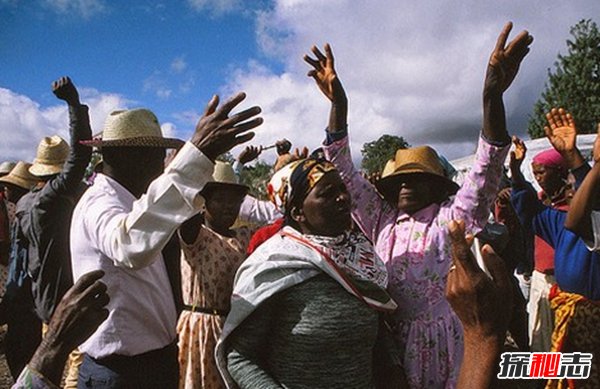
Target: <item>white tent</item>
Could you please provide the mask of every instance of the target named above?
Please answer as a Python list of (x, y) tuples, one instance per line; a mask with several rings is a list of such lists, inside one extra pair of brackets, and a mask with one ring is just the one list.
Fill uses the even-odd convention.
[[(525, 178), (535, 186), (537, 190), (541, 190), (534, 178), (531, 167), (532, 158), (541, 151), (548, 149), (552, 147), (546, 137), (537, 139), (525, 141), (527, 152), (525, 160), (522, 166), (522, 170)], [(452, 179), (460, 184), (462, 184), (467, 173), (473, 164), (474, 158), (474, 154), (460, 158), (450, 161), (450, 162), (457, 172)], [(596, 134), (577, 135), (577, 146), (586, 159), (591, 160), (591, 155), (594, 142), (596, 138)], [(508, 156), (504, 164), (508, 168), (509, 158)]]

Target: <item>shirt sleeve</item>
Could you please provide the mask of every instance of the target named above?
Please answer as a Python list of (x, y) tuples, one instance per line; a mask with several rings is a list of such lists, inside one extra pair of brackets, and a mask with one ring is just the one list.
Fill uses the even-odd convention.
[(21, 373), (17, 379), (17, 381), (13, 384), (12, 389), (59, 389), (59, 387), (55, 385), (40, 373), (26, 366)]
[(85, 227), (90, 233), (90, 237), (94, 242), (98, 242), (99, 248), (103, 253), (114, 261), (115, 265), (129, 268), (138, 269), (149, 265), (156, 259), (175, 231), (182, 223), (197, 213), (203, 205), (203, 200), (199, 193), (206, 183), (211, 179), (215, 165), (191, 143), (187, 143), (180, 151), (162, 175), (151, 183), (145, 195), (133, 203), (133, 208), (129, 213), (117, 199), (108, 199), (106, 204), (90, 208), (85, 218)]
[(325, 144), (323, 148), (327, 159), (333, 163), (336, 167), (351, 196), (352, 202), (352, 215), (354, 220), (365, 234), (374, 244), (382, 228), (389, 223), (394, 221), (397, 212), (381, 197), (374, 186), (365, 178), (361, 174), (354, 166), (351, 155), (348, 136), (344, 136), (343, 138), (336, 140), (329, 144)]
[(92, 135), (89, 118), (88, 107), (83, 104), (77, 107), (69, 106), (70, 128), (70, 136), (71, 142), (69, 156), (58, 176), (48, 182), (41, 191), (36, 206), (41, 208), (52, 207), (56, 197), (70, 194), (76, 191), (84, 176), (86, 168), (89, 163), (92, 152), (92, 148), (81, 144), (80, 141), (91, 139)]
[(474, 163), (461, 187), (452, 201), (441, 207), (440, 214), (445, 220), (464, 220), (466, 232), (476, 234), (484, 228), (488, 221), (492, 206), (496, 198), (502, 175), (503, 165), (509, 150), (510, 145), (499, 146), (491, 144), (480, 136)]
[(247, 195), (244, 199), (240, 208), (239, 219), (246, 222), (263, 225), (272, 223), (283, 216), (273, 203), (267, 201), (259, 200), (249, 195)]

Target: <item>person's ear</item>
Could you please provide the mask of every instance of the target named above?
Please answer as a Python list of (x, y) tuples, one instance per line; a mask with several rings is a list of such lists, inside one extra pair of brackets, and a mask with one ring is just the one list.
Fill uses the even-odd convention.
[(290, 212), (290, 215), (293, 220), (298, 223), (304, 223), (306, 219), (304, 214), (301, 208), (297, 207), (293, 207)]

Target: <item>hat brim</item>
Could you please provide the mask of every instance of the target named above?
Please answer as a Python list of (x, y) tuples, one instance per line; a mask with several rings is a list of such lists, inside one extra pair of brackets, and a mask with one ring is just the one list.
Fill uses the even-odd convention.
[(153, 137), (137, 137), (133, 138), (112, 140), (107, 140), (97, 139), (80, 141), (81, 144), (86, 146), (102, 148), (103, 147), (149, 147), (168, 148), (177, 149), (183, 146), (185, 142), (181, 140), (173, 138)]
[(57, 165), (43, 164), (39, 163), (35, 163), (29, 168), (29, 172), (33, 175), (38, 177), (49, 176), (57, 174), (61, 172), (63, 168), (63, 164)]
[(427, 172), (417, 169), (411, 169), (409, 170), (401, 171), (393, 173), (386, 177), (382, 178), (375, 183), (376, 188), (383, 197), (394, 202), (397, 200), (394, 195), (399, 188), (399, 183), (402, 177), (406, 177), (408, 175), (422, 175), (430, 179), (436, 184), (442, 185), (442, 188), (446, 191), (449, 196), (455, 194), (460, 187), (457, 183), (443, 176)]
[(5, 183), (14, 185), (23, 189), (29, 190), (36, 185), (36, 182), (31, 182), (26, 180), (19, 177), (7, 175), (8, 176), (1, 177), (0, 179), (0, 183)]

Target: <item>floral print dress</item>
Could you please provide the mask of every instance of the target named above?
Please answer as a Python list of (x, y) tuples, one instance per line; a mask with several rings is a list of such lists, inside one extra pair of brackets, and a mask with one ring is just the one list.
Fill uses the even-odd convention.
[(395, 314), (395, 335), (403, 361), (403, 365), (410, 387), (419, 388), (455, 388), (462, 359), (463, 346), (462, 325), (445, 298), (445, 287), (448, 273), (452, 260), (447, 225), (451, 219), (464, 219), (467, 233), (476, 234), (485, 226), (499, 185), (502, 169), (509, 147), (496, 147), (480, 138), (475, 162), (456, 196), (440, 204), (433, 204), (411, 215), (398, 210), (383, 200), (372, 185), (354, 167), (350, 153), (348, 136), (324, 147), (326, 157), (336, 165), (352, 197), (352, 214), (361, 229), (374, 244), (377, 253), (386, 264), (389, 275), (388, 291), (399, 307)]
[[(202, 388), (206, 389), (225, 388), (215, 361), (215, 347), (221, 334), (225, 318), (222, 314), (229, 311), (230, 301), (235, 273), (246, 257), (246, 249), (254, 230), (248, 227), (235, 228), (233, 237), (223, 236), (202, 225), (194, 243), (186, 244), (181, 238), (182, 256), (182, 282), (183, 300), (187, 308), (180, 316), (177, 327), (179, 338), (180, 388)], [(195, 309), (213, 309), (219, 311), (214, 313), (206, 313), (189, 310), (191, 306)]]

